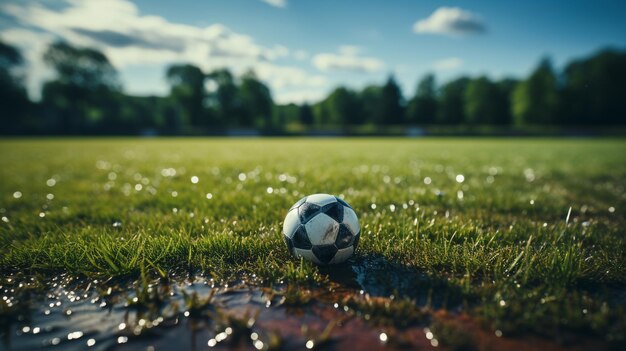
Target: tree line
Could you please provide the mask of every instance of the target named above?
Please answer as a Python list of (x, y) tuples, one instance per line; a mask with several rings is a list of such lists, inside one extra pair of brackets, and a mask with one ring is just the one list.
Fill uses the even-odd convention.
[(357, 127), (450, 126), (610, 126), (626, 124), (626, 90), (622, 87), (626, 78), (626, 51), (611, 49), (602, 50), (589, 57), (573, 60), (558, 72), (548, 59), (543, 59), (526, 79), (507, 78), (495, 81), (486, 76), (462, 77), (438, 85), (433, 74), (427, 74), (418, 82), (413, 96), (406, 98), (392, 74), (382, 85), (371, 85), (359, 90), (339, 86), (324, 99), (316, 103), (278, 105), (274, 103), (270, 89), (251, 70), (237, 77), (226, 68), (207, 72), (192, 64), (174, 64), (167, 67), (165, 74), (170, 90), (167, 96), (134, 97), (124, 93), (116, 70), (102, 52), (91, 48), (76, 47), (64, 42), (52, 43), (43, 56), (43, 60), (55, 73), (54, 78), (42, 84), (40, 101), (31, 101), (26, 94), (24, 60), (17, 48), (0, 41), (0, 134), (112, 135), (123, 134), (200, 135), (247, 129), (270, 133), (309, 129), (344, 130)]

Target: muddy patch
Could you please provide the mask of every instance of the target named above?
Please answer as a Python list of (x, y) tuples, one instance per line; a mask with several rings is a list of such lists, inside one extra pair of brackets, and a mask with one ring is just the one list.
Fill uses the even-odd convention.
[(2, 314), (2, 348), (8, 350), (36, 350), (41, 349), (86, 350), (189, 349), (193, 350), (216, 349), (286, 349), (355, 348), (380, 349), (397, 346), (425, 347), (431, 342), (419, 331), (408, 331), (401, 337), (390, 328), (376, 327), (360, 316), (363, 309), (367, 304), (362, 296), (353, 297), (343, 288), (336, 286), (330, 289), (308, 289), (285, 286), (274, 288), (249, 287), (243, 284), (217, 286), (212, 280), (202, 277), (177, 281), (158, 279), (147, 282), (135, 281), (125, 285), (77, 279), (69, 276), (53, 279), (45, 289), (40, 284), (25, 278), (13, 278), (1, 288), (8, 301)]
[(0, 281), (0, 350), (46, 350), (51, 349), (74, 350), (197, 350), (228, 349), (241, 350), (346, 349), (425, 349), (481, 350), (486, 349), (553, 350), (606, 349), (604, 342), (587, 339), (564, 346), (549, 340), (529, 337), (511, 338), (490, 330), (472, 316), (460, 291), (446, 281), (380, 257), (355, 257), (345, 264), (319, 268), (331, 280), (324, 288), (283, 284), (264, 288), (250, 276), (235, 283), (218, 283), (204, 276), (158, 278), (143, 276), (138, 280), (115, 281), (101, 281), (62, 275), (53, 278), (18, 274), (5, 276)]

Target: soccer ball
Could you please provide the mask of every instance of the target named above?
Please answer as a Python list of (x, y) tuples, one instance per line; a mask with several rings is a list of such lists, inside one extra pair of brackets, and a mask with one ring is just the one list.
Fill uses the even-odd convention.
[(343, 262), (352, 256), (358, 245), (360, 234), (360, 228), (356, 214), (350, 205), (338, 197), (327, 194), (314, 194), (302, 198), (292, 206), (285, 218), (283, 226), (283, 233), (289, 252), (298, 258), (302, 257), (317, 264), (334, 264)]

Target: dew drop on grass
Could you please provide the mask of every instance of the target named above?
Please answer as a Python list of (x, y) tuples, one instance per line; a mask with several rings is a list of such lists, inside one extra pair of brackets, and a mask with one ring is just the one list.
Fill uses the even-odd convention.
[(432, 181), (430, 177), (425, 177), (423, 181), (425, 183), (423, 184), (429, 185), (433, 182)]
[(199, 178), (196, 176), (192, 176), (191, 179), (190, 178), (192, 184), (197, 184), (199, 182)]
[(386, 343), (388, 339), (388, 337), (386, 333), (382, 332), (381, 334), (380, 332), (379, 338), (381, 342)]
[(313, 340), (308, 340), (305, 345), (306, 348), (309, 349), (313, 349), (314, 345), (314, 344)]
[(120, 221), (116, 221), (111, 225), (115, 228), (120, 228), (122, 227), (122, 223)]
[(117, 341), (119, 344), (123, 344), (127, 342), (128, 341), (128, 337), (124, 336), (119, 336), (117, 340)]
[(55, 196), (53, 195), (55, 194), (50, 193), (46, 195), (46, 198), (49, 200), (53, 200)]
[(465, 178), (463, 174), (457, 174), (455, 178), (457, 183), (461, 183), (464, 182)]
[(8, 217), (4, 216), (3, 215), (2, 220), (3, 222), (8, 223), (9, 221)]
[(176, 175), (176, 170), (173, 168), (165, 168), (161, 170), (161, 175), (164, 177), (172, 177)]
[(40, 212), (39, 215), (40, 218), (43, 218), (47, 215), (43, 212)]
[(608, 210), (610, 213), (614, 213), (615, 211), (615, 207), (611, 206), (611, 208), (610, 206)]
[(267, 187), (267, 188), (266, 190), (268, 194), (272, 194), (274, 191), (275, 190), (271, 187)]
[(22, 197), (22, 193), (20, 191), (16, 191), (13, 193), (13, 197), (16, 199), (18, 199)]
[(86, 341), (88, 342), (86, 343), (88, 347), (94, 346), (96, 342), (95, 339), (92, 338)]
[(533, 169), (528, 168), (524, 170), (524, 175), (526, 179), (528, 182), (532, 182), (535, 180), (535, 176), (534, 171)]
[(76, 332), (72, 332), (67, 335), (68, 340), (72, 340), (81, 338), (83, 336), (83, 332), (79, 331), (74, 331)]
[(227, 336), (225, 332), (222, 332), (218, 333), (215, 337), (216, 341), (220, 342), (226, 339), (227, 337)]
[(51, 178), (47, 180), (46, 183), (47, 186), (51, 187), (55, 186), (56, 182), (57, 181), (53, 178)]

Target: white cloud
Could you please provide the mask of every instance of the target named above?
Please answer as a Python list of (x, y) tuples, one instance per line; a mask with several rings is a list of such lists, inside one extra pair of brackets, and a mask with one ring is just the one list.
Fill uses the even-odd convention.
[(282, 104), (293, 103), (301, 104), (306, 102), (307, 103), (313, 103), (321, 100), (326, 96), (328, 92), (322, 89), (298, 89), (296, 90), (290, 90), (283, 93), (279, 95), (279, 97), (275, 99), (276, 103)]
[(427, 18), (417, 21), (413, 27), (413, 32), (420, 34), (424, 33), (439, 34), (454, 36), (459, 36), (476, 34), (480, 34), (486, 32), (486, 27), (481, 17), (475, 13), (456, 7), (441, 7), (436, 10)]
[(290, 52), (288, 48), (282, 45), (276, 45), (271, 49), (267, 50), (265, 54), (265, 57), (271, 60), (274, 60), (279, 58), (283, 58), (289, 56)]
[(306, 87), (310, 87), (321, 88), (327, 86), (327, 80), (325, 76), (319, 75), (312, 75), (299, 68), (286, 66), (279, 66), (268, 63), (260, 62), (255, 67), (255, 71), (258, 77), (262, 80), (271, 82), (272, 87), (278, 89), (293, 87), (297, 88)]
[(304, 50), (297, 50), (293, 53), (293, 57), (297, 60), (301, 61), (306, 60), (309, 56), (308, 52)]
[(312, 60), (312, 64), (321, 71), (329, 71), (333, 70), (340, 71), (364, 72), (371, 73), (379, 71), (384, 68), (384, 63), (380, 60), (376, 58), (358, 56), (360, 48), (353, 46), (344, 45), (339, 48), (339, 54), (329, 53), (321, 53), (314, 56)]
[[(310, 74), (304, 69), (277, 64), (275, 60), (290, 56), (290, 50), (281, 44), (268, 47), (257, 44), (253, 38), (247, 35), (234, 32), (225, 26), (218, 23), (203, 27), (171, 22), (162, 17), (141, 14), (136, 6), (128, 0), (95, 0), (91, 1), (65, 0), (67, 6), (59, 11), (34, 3), (0, 5), (0, 12), (12, 17), (20, 24), (22, 28), (11, 28), (0, 31), (0, 37), (17, 46), (24, 52), (29, 65), (28, 86), (32, 95), (37, 97), (41, 82), (50, 78), (50, 73), (41, 60), (41, 55), (50, 43), (60, 38), (78, 46), (94, 47), (104, 52), (117, 69), (127, 71), (133, 67), (159, 66), (164, 67), (169, 64), (179, 62), (189, 62), (197, 65), (206, 71), (226, 67), (239, 74), (251, 68), (255, 70), (260, 78), (266, 81), (272, 89), (289, 87), (300, 88), (319, 88), (326, 83), (326, 78), (318, 74)], [(163, 87), (155, 87), (155, 92), (163, 92)]]
[(270, 5), (271, 6), (281, 8), (285, 8), (287, 5), (287, 0), (260, 0), (263, 2)]
[(361, 48), (357, 46), (351, 45), (343, 45), (338, 48), (339, 55), (340, 54), (346, 56), (354, 56), (358, 55), (361, 51)]
[(451, 71), (456, 70), (462, 67), (464, 63), (463, 60), (457, 57), (449, 57), (451, 58), (447, 58), (436, 61), (433, 65), (433, 68), (438, 71)]

